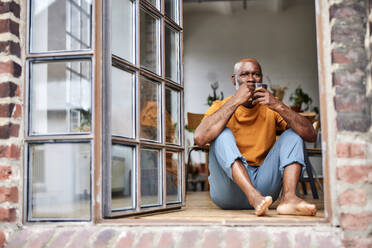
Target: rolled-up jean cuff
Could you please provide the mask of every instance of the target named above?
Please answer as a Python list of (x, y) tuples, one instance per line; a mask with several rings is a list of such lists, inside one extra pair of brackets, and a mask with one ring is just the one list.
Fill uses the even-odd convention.
[(302, 176), (306, 168), (305, 162), (302, 160), (294, 160), (292, 161), (285, 161), (281, 163), (285, 165), (281, 165), (280, 167), (280, 171), (282, 178), (283, 176), (283, 175), (285, 167), (294, 163), (297, 163), (301, 165), (301, 172), (300, 176)]
[(227, 161), (227, 165), (228, 164), (230, 169), (227, 172), (226, 170), (228, 177), (232, 180), (234, 180), (232, 174), (232, 166), (234, 162), (238, 159), (240, 159), (243, 164), (247, 170), (247, 168), (248, 164), (245, 158), (241, 155), (237, 155), (237, 156), (232, 157), (230, 161)]

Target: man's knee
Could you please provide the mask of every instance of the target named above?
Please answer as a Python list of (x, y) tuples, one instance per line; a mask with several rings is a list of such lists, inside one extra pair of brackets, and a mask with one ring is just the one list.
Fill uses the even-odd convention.
[(303, 140), (296, 132), (291, 129), (287, 129), (283, 134), (281, 134), (280, 138), (282, 142), (286, 143), (288, 142), (292, 143), (296, 143), (303, 144)]
[(227, 141), (235, 140), (235, 138), (232, 132), (229, 128), (225, 128), (216, 138), (212, 143), (219, 144), (226, 144)]

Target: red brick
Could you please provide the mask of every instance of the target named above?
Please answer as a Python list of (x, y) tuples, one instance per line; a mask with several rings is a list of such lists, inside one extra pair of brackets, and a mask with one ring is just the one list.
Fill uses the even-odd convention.
[(93, 242), (93, 247), (96, 248), (104, 247), (108, 247), (108, 245), (111, 239), (115, 236), (115, 232), (117, 232), (113, 229), (107, 229), (102, 231), (101, 231), (98, 235), (94, 243)]
[(349, 189), (341, 193), (338, 198), (338, 201), (340, 205), (354, 205), (352, 204), (358, 205), (362, 205), (362, 206), (366, 205), (366, 191), (363, 189), (357, 189), (353, 190)]
[(10, 104), (0, 104), (0, 117), (11, 117), (15, 106), (16, 105), (12, 103)]
[(0, 166), (0, 180), (5, 180), (9, 179), (9, 178), (12, 174), (12, 170), (10, 166)]
[(311, 237), (309, 233), (301, 232), (302, 233), (297, 233), (295, 236), (295, 246), (293, 247), (297, 247), (306, 248), (310, 247), (311, 239)]
[(60, 233), (59, 233), (57, 237), (47, 246), (51, 247), (56, 248), (62, 247), (60, 248), (65, 247), (66, 244), (70, 241), (71, 237), (74, 233), (74, 231), (64, 231)]
[(147, 248), (152, 247), (154, 236), (154, 234), (152, 233), (144, 233), (144, 235), (143, 233), (139, 239), (139, 242), (137, 243), (136, 248)]
[(367, 108), (367, 102), (366, 97), (365, 95), (355, 94), (349, 94), (347, 95), (336, 95), (334, 98), (334, 102), (336, 111), (345, 112), (356, 112), (354, 111), (361, 112), (365, 112)]
[(285, 247), (291, 247), (290, 241), (289, 241), (288, 237), (288, 233), (284, 232), (280, 232), (282, 233), (278, 233), (274, 234), (274, 241), (275, 239), (274, 245), (275, 243), (274, 247), (280, 248)]
[(319, 247), (334, 248), (339, 248), (339, 247), (336, 243), (335, 245), (333, 238), (332, 240), (332, 236), (318, 236), (316, 239), (318, 244), (319, 245), (315, 247)]
[(1, 53), (5, 53), (7, 55), (16, 55), (14, 56), (20, 57), (20, 44), (12, 41), (1, 41), (0, 44), (0, 51)]
[(186, 248), (195, 247), (195, 244), (198, 239), (198, 236), (199, 232), (195, 231), (187, 231), (183, 233), (182, 236), (180, 243), (179, 248)]
[(18, 137), (19, 132), (19, 128), (20, 128), (19, 124), (17, 124), (9, 123), (9, 124), (1, 126), (0, 127), (0, 139), (7, 139), (11, 137)]
[(372, 218), (372, 212), (367, 212), (369, 213), (357, 213), (353, 214), (349, 213), (342, 213), (340, 219), (341, 223), (341, 227), (346, 230), (366, 230), (371, 222)]
[(338, 143), (336, 148), (337, 156), (337, 157), (344, 158), (366, 158), (367, 145), (366, 144), (346, 143)]
[[(4, 74), (8, 73), (14, 76), (14, 77), (18, 77), (21, 75), (22, 69), (20, 65), (15, 62), (11, 60), (4, 62), (0, 62), (0, 74)], [(0, 21), (1, 23), (1, 19)]]
[[(122, 237), (116, 245), (116, 248), (131, 247), (134, 241), (135, 237), (135, 233), (131, 232), (126, 232), (125, 236)], [(163, 247), (159, 245), (158, 247)]]
[(332, 63), (345, 64), (349, 64), (353, 61), (349, 58), (348, 58), (343, 54), (335, 50), (332, 50)]
[(22, 106), (18, 104), (16, 104), (15, 107), (15, 109), (13, 113), (13, 118), (20, 118), (22, 115)]
[(0, 231), (0, 247), (3, 247), (5, 243), (6, 239), (4, 232), (1, 230)]
[(243, 246), (243, 238), (242, 238), (244, 234), (242, 232), (232, 229), (231, 229), (227, 231), (225, 235), (226, 243), (227, 244), (229, 244), (226, 247), (242, 248)]
[(363, 84), (363, 77), (366, 76), (364, 72), (360, 70), (356, 70), (351, 72), (347, 70), (337, 70), (332, 74), (333, 82), (333, 86), (345, 87), (352, 88), (359, 88), (361, 89), (365, 87)]
[(203, 243), (202, 247), (209, 248), (216, 248), (220, 247), (221, 239), (220, 235), (221, 233), (222, 232), (218, 231), (214, 230), (216, 231), (208, 231), (204, 233), (205, 238)]
[(89, 240), (93, 235), (95, 233), (95, 229), (92, 229), (92, 228), (88, 230), (83, 230), (79, 232), (75, 235), (74, 239), (68, 247), (71, 248), (80, 248), (85, 247), (90, 248), (90, 245)]
[(20, 154), (21, 148), (18, 146), (14, 145), (6, 146), (0, 145), (0, 157), (4, 157), (14, 159), (18, 159), (20, 158)]
[[(166, 233), (163, 233), (157, 246), (157, 247), (166, 248), (171, 248), (175, 247), (175, 241), (172, 235), (172, 233), (168, 232), (164, 232)], [(127, 246), (121, 246), (124, 247), (129, 247)], [(117, 247), (119, 248), (118, 245)]]
[(10, 239), (7, 244), (7, 247), (12, 248), (20, 247), (24, 247), (24, 245), (27, 241), (32, 239), (33, 237), (34, 232), (29, 229), (23, 229), (19, 230), (12, 235), (11, 234)]
[(6, 13), (10, 12), (14, 14), (15, 17), (20, 18), (20, 6), (16, 2), (12, 1), (8, 2), (4, 2), (6, 3), (1, 2), (0, 5), (0, 14)]
[(16, 187), (7, 188), (5, 187), (0, 187), (0, 203), (3, 202), (10, 202), (14, 203), (18, 202), (18, 188)]
[(19, 92), (17, 95), (17, 90), (19, 89), (18, 85), (12, 82), (3, 82), (5, 83), (0, 83), (0, 98), (9, 97), (19, 96)]
[(251, 233), (250, 231), (249, 247), (259, 248), (263, 247), (262, 248), (266, 247), (266, 233), (262, 231), (252, 231)]
[(372, 238), (363, 238), (357, 237), (359, 238), (346, 238), (342, 240), (342, 242), (345, 248), (371, 248), (372, 246)]
[(14, 222), (16, 219), (16, 209), (14, 208), (0, 208), (0, 223), (4, 221), (5, 222)]
[(330, 7), (330, 18), (346, 19), (347, 18), (356, 18), (360, 17), (362, 9), (357, 5), (351, 5), (347, 6), (342, 4), (335, 4)]
[(372, 173), (372, 165), (367, 165), (369, 166), (345, 166), (338, 168), (337, 169), (337, 179), (343, 181), (354, 184), (358, 183), (362, 184), (367, 182), (371, 183)]
[(41, 248), (46, 247), (47, 244), (51, 239), (55, 232), (55, 231), (50, 229), (45, 231), (44, 231), (37, 234), (31, 241), (28, 246), (28, 247), (37, 248)]
[(10, 19), (2, 19), (4, 20), (0, 20), (0, 33), (5, 33), (9, 32), (19, 37), (19, 24)]

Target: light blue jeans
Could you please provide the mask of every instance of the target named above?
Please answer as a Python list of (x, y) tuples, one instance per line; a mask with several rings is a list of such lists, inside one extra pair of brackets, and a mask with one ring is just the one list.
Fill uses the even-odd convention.
[(236, 159), (241, 159), (254, 186), (263, 196), (272, 196), (274, 202), (277, 199), (281, 191), (284, 168), (289, 165), (295, 162), (302, 165), (302, 173), (305, 169), (303, 143), (302, 138), (291, 129), (286, 130), (279, 138), (266, 157), (264, 161), (259, 167), (255, 166), (250, 166), (240, 152), (236, 144), (235, 138), (230, 129), (225, 128), (217, 138), (211, 142), (209, 157), (209, 166), (210, 174), (209, 178), (210, 186), (210, 195), (213, 202), (222, 209), (250, 209), (254, 208), (249, 203), (247, 197), (234, 181), (232, 175), (232, 165)]

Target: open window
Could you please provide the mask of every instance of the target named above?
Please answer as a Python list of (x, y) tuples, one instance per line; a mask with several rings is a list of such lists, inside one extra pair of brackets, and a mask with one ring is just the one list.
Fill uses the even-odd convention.
[[(220, 212), (208, 199), (208, 192), (187, 193), (189, 202), (185, 203), (185, 145), (193, 142), (190, 133), (184, 134), (184, 117), (186, 112), (204, 113), (207, 108), (206, 101), (208, 94), (213, 94), (210, 84), (219, 81), (219, 90), (224, 92), (225, 97), (235, 93), (230, 80), (233, 63), (245, 56), (257, 57), (262, 64), (266, 82), (272, 81), (288, 87), (284, 101), (289, 104), (289, 96), (298, 85), (313, 97), (313, 106), (319, 106), (318, 89), (314, 3), (305, 0), (285, 1), (268, 0), (246, 2), (246, 10), (242, 2), (236, 1), (196, 3), (191, 0), (110, 0), (106, 1), (76, 0), (46, 1), (28, 0), (26, 66), (25, 175), (25, 220), (30, 221), (101, 221), (105, 218), (127, 217), (155, 220), (188, 220), (224, 223), (253, 219), (242, 212)], [(142, 214), (178, 209), (186, 205), (186, 211), (161, 215), (138, 217)], [(183, 69), (183, 15), (185, 20), (187, 40), (185, 44), (185, 73)], [(192, 159), (200, 163), (205, 162), (204, 155)], [(317, 173), (322, 175), (321, 162), (317, 161)], [(322, 197), (317, 209), (323, 207)], [(54, 208), (55, 204), (61, 206), (63, 210)], [(184, 84), (187, 89), (184, 95)]]

